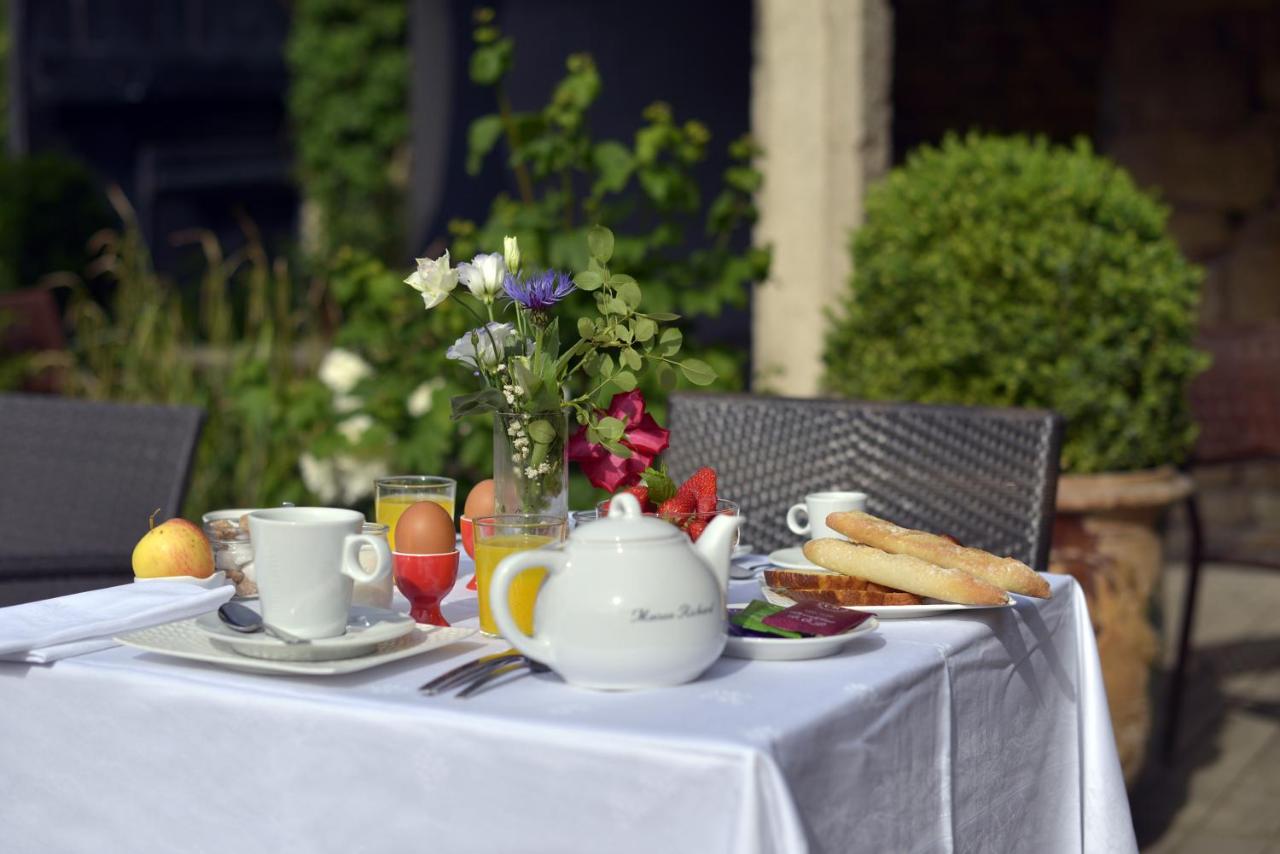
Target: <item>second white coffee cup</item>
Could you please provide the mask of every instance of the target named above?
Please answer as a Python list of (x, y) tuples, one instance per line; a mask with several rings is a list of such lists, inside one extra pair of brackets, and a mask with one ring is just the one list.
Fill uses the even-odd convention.
[[(353, 580), (373, 585), (391, 572), (391, 556), (385, 537), (360, 533), (366, 520), (360, 512), (345, 509), (312, 507), (289, 507), (253, 511), (248, 515), (262, 615), (267, 624), (304, 639), (316, 639), (341, 636), (346, 632), (353, 593)], [(372, 569), (364, 569), (359, 558), (362, 548), (372, 549), (375, 556)]]
[(807, 535), (812, 539), (831, 538), (848, 539), (827, 526), (825, 520), (830, 513), (854, 510), (865, 510), (867, 495), (861, 492), (847, 491), (814, 492), (805, 496), (804, 502), (792, 506), (787, 513), (787, 525), (794, 534)]

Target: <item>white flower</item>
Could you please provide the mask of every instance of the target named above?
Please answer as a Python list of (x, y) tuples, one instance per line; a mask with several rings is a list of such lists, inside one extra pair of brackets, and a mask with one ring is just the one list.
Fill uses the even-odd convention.
[(349, 395), (359, 382), (373, 373), (371, 366), (357, 354), (341, 348), (334, 348), (327, 353), (320, 364), (318, 372), (319, 379), (336, 395)]
[(519, 272), (521, 256), (518, 244), (518, 239), (514, 236), (504, 236), (504, 260), (507, 271), (513, 275)]
[(458, 278), (471, 292), (475, 297), (487, 303), (491, 303), (496, 295), (502, 292), (506, 271), (506, 266), (502, 255), (498, 253), (478, 254), (471, 262), (458, 265)]
[(359, 414), (346, 419), (337, 425), (338, 432), (351, 444), (357, 444), (365, 433), (373, 426), (373, 418), (366, 414)]
[(411, 393), (406, 402), (407, 412), (413, 417), (419, 417), (429, 412), (432, 408), (434, 391), (442, 386), (443, 382), (437, 378), (422, 383)]
[(515, 328), (511, 324), (491, 322), (484, 327), (468, 331), (446, 350), (446, 357), (472, 366), (491, 370), (504, 359), (516, 336)]
[(339, 491), (334, 464), (331, 460), (320, 460), (308, 453), (303, 453), (299, 459), (300, 472), (304, 483), (308, 490), (315, 494), (320, 503), (327, 504), (333, 501), (338, 495)]
[(343, 455), (334, 459), (337, 476), (340, 481), (342, 503), (349, 506), (360, 501), (373, 493), (375, 480), (390, 474), (389, 465), (382, 459), (360, 459)]
[(422, 294), (426, 310), (433, 308), (445, 300), (458, 284), (460, 270), (451, 269), (449, 253), (447, 249), (438, 259), (434, 260), (422, 258), (417, 260), (418, 269), (403, 281)]

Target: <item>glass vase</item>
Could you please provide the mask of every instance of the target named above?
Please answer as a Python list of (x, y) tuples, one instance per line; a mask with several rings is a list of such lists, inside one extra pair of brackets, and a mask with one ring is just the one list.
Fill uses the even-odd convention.
[(567, 453), (568, 435), (568, 419), (564, 411), (534, 413), (514, 412), (497, 412), (494, 416), (494, 456), (495, 512), (499, 514), (534, 514), (567, 517), (568, 505)]

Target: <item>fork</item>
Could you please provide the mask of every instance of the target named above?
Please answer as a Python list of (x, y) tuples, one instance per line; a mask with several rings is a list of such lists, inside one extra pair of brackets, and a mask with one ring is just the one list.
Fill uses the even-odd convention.
[(483, 675), (493, 669), (523, 657), (515, 649), (509, 649), (502, 652), (483, 656), (453, 669), (421, 685), (418, 690), (429, 696), (434, 695), (454, 687), (479, 675)]
[(522, 655), (508, 662), (491, 669), (476, 677), (455, 696), (462, 699), (469, 698), (486, 685), (499, 677), (516, 671), (526, 666), (530, 673), (542, 673), (551, 671), (548, 666)]

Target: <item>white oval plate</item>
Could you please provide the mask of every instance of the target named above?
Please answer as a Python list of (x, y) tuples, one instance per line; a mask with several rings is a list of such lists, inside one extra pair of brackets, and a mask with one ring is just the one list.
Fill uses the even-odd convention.
[(797, 569), (822, 570), (823, 568), (811, 562), (804, 556), (802, 547), (792, 547), (776, 550), (768, 555), (768, 560), (774, 565), (786, 569)]
[[(943, 602), (926, 599), (922, 605), (840, 606), (850, 610), (873, 614), (882, 619), (902, 619), (928, 617), (963, 611), (998, 609), (1010, 607), (1015, 604), (1013, 598), (1006, 593), (1006, 602), (998, 605), (970, 605)], [(769, 603), (786, 607), (797, 604), (794, 600), (766, 586), (762, 579), (761, 587), (764, 597)]]
[(164, 576), (144, 578), (134, 577), (134, 583), (144, 583), (164, 581), (173, 581), (191, 584), (208, 589), (215, 589), (228, 583), (225, 572), (221, 570), (216, 570), (210, 576), (202, 578), (186, 575)]
[(873, 615), (854, 629), (839, 635), (796, 638), (762, 638), (729, 636), (724, 654), (732, 657), (774, 661), (814, 659), (833, 655), (851, 641), (876, 629), (879, 620)]
[(338, 637), (318, 639), (301, 644), (289, 644), (263, 632), (248, 634), (238, 633), (226, 626), (214, 611), (195, 618), (195, 627), (206, 635), (214, 645), (248, 657), (278, 661), (331, 661), (358, 657), (371, 653), (381, 644), (401, 637), (414, 630), (416, 623), (403, 613), (354, 604), (349, 612), (347, 633)]
[(371, 653), (355, 658), (326, 661), (276, 661), (246, 657), (214, 644), (206, 633), (196, 627), (194, 619), (170, 623), (116, 637), (117, 641), (134, 648), (164, 656), (197, 661), (245, 672), (292, 675), (329, 676), (358, 672), (456, 643), (474, 635), (477, 629), (469, 627), (439, 627), (417, 628), (407, 635), (377, 645)]

